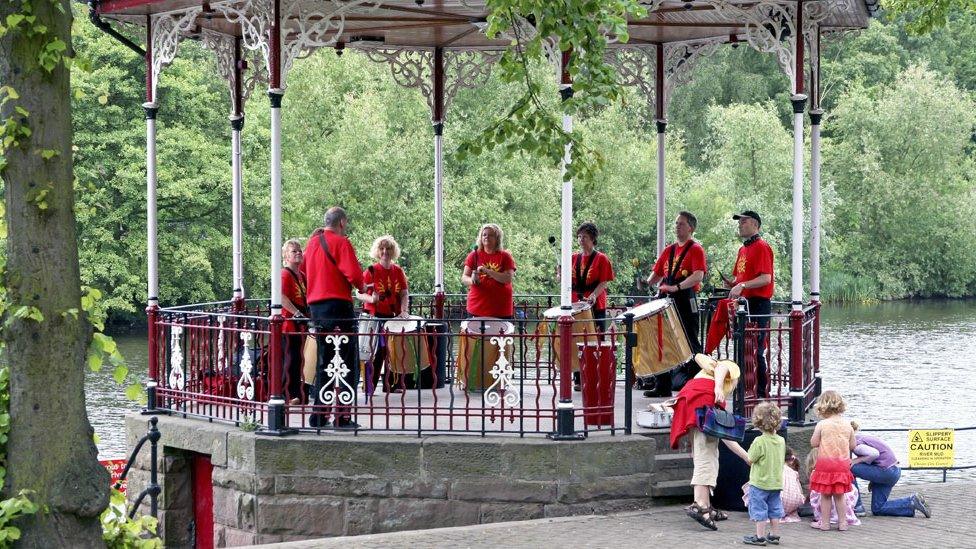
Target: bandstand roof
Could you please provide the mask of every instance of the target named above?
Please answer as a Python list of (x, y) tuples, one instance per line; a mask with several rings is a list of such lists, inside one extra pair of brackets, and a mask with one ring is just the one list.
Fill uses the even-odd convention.
[[(366, 44), (393, 48), (502, 49), (508, 44), (506, 39), (489, 40), (480, 30), (486, 14), (485, 2), (477, 0), (426, 0), (419, 5), (415, 0), (281, 0), (281, 15), (289, 21), (283, 27), (285, 39), (314, 31), (321, 37), (315, 46), (326, 47), (340, 42), (345, 45)], [(756, 20), (749, 21), (750, 13), (763, 6), (775, 9), (776, 5), (794, 6), (796, 2), (722, 0), (664, 1), (641, 1), (649, 10), (648, 17), (630, 22), (630, 45), (672, 43), (742, 35), (750, 24), (756, 26)], [(169, 14), (186, 14), (190, 17), (188, 34), (198, 34), (204, 30), (232, 36), (242, 36), (242, 26), (237, 14), (243, 14), (257, 22), (269, 11), (270, 0), (229, 0), (221, 2), (202, 2), (198, 0), (101, 0), (96, 3), (97, 13), (106, 19), (144, 26), (148, 15)], [(819, 17), (822, 30), (863, 29), (876, 8), (877, 0), (819, 0), (803, 2), (806, 11), (819, 9), (824, 12)]]

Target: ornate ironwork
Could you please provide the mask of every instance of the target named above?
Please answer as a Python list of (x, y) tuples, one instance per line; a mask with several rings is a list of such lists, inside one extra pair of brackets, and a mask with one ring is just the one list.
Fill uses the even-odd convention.
[[(395, 82), (402, 87), (420, 89), (433, 116), (434, 108), (434, 51), (429, 49), (420, 49), (364, 48), (360, 50), (371, 60), (375, 62), (388, 64)], [(500, 52), (446, 50), (444, 54), (444, 107), (445, 119), (451, 103), (459, 90), (465, 88), (474, 88), (484, 83), (490, 75), (492, 66), (501, 56)]]
[[(235, 37), (205, 30), (202, 35), (202, 44), (215, 53), (218, 71), (227, 84), (233, 100), (237, 75), (236, 66), (236, 41)], [(244, 111), (244, 105), (259, 82), (267, 84), (268, 80), (266, 71), (257, 70), (262, 61), (259, 51), (244, 49), (241, 59), (244, 63), (242, 70), (241, 103), (239, 110)]]
[(173, 60), (178, 52), (179, 44), (184, 34), (192, 30), (195, 26), (196, 18), (202, 10), (202, 6), (189, 7), (185, 12), (160, 14), (151, 16), (152, 68), (153, 74), (151, 96), (155, 102), (158, 84), (163, 66), (168, 66)]
[(606, 61), (617, 69), (618, 78), (622, 85), (636, 87), (646, 100), (649, 109), (654, 111), (656, 96), (655, 90), (656, 74), (656, 57), (655, 46), (616, 48), (608, 51)]
[(250, 343), (254, 335), (249, 332), (242, 332), (239, 337), (243, 343), (240, 365), (241, 375), (238, 381), (237, 388), (237, 396), (241, 399), (253, 400), (255, 395), (254, 382), (252, 374), (253, 368), (253, 363), (251, 357), (251, 347)]
[(664, 48), (664, 96), (665, 106), (669, 103), (673, 90), (679, 85), (687, 83), (691, 79), (692, 70), (699, 60), (713, 54), (722, 44), (726, 43), (726, 37), (716, 37), (703, 40), (666, 44)]
[(506, 347), (513, 346), (513, 337), (494, 336), (489, 339), (490, 343), (497, 346), (499, 350), (499, 356), (489, 373), (495, 381), (487, 388), (484, 397), (485, 403), (490, 407), (498, 406), (503, 400), (506, 405), (512, 407), (517, 407), (521, 399), (518, 391), (508, 389), (515, 386), (514, 377), (514, 369), (505, 354)]
[(344, 405), (351, 405), (354, 400), (354, 389), (346, 382), (346, 377), (350, 370), (343, 360), (339, 348), (350, 341), (348, 335), (325, 335), (324, 344), (333, 346), (334, 352), (332, 359), (324, 369), (325, 381), (319, 391), (318, 396), (319, 403), (329, 406), (336, 403), (338, 392), (338, 403)]
[(185, 376), (183, 368), (184, 358), (183, 352), (180, 343), (180, 338), (184, 328), (176, 326), (171, 329), (170, 342), (170, 372), (168, 378), (169, 387), (184, 391), (185, 385)]

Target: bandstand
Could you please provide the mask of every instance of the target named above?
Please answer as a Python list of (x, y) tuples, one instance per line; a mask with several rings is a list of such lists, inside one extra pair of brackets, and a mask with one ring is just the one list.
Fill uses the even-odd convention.
[[(461, 89), (480, 85), (511, 38), (487, 39), (485, 2), (470, 0), (221, 0), (92, 0), (90, 19), (145, 58), (149, 356), (148, 411), (169, 414), (170, 446), (213, 459), (215, 538), (225, 544), (463, 524), (624, 508), (650, 496), (680, 494), (688, 482), (666, 465), (678, 462), (659, 433), (633, 436), (632, 317), (578, 337), (569, 313), (573, 224), (572, 181), (562, 182), (560, 296), (517, 296), (513, 333), (484, 334), (498, 350), (481, 348), (481, 363), (491, 365), (484, 386), (475, 391), (457, 376), (464, 296), (446, 295), (444, 286), (443, 143), (452, 98)], [(430, 294), (411, 296), (411, 313), (424, 317), (426, 328), (390, 342), (415, 355), (415, 371), (398, 393), (356, 392), (354, 402), (331, 402), (350, 410), (361, 428), (343, 436), (309, 424), (318, 407), (285, 394), (282, 377), (281, 258), (281, 114), (289, 70), (298, 59), (325, 47), (339, 54), (362, 54), (389, 67), (398, 85), (419, 89), (430, 107), (432, 128), (435, 264)], [(789, 80), (794, 123), (790, 301), (775, 306), (767, 336), (772, 398), (788, 409), (791, 422), (800, 425), (819, 390), (820, 134), (820, 40), (866, 27), (876, 2), (861, 0), (771, 1), (695, 0), (643, 0), (649, 16), (629, 23), (630, 41), (610, 45), (608, 57), (624, 84), (638, 87), (657, 123), (657, 252), (665, 247), (666, 166), (664, 160), (668, 100), (674, 88), (689, 79), (696, 61), (724, 47), (743, 45), (774, 56)], [(233, 268), (227, 301), (188, 305), (160, 303), (156, 227), (156, 122), (158, 82), (186, 39), (197, 40), (216, 55), (218, 71), (231, 90), (230, 116)], [(271, 108), (271, 158), (270, 298), (245, 296), (241, 236), (241, 145), (246, 102), (257, 86), (266, 86)], [(572, 392), (570, 357), (577, 341), (602, 341), (618, 376), (596, 388), (596, 396)], [(756, 328), (742, 311), (731, 319), (730, 338), (718, 351), (754, 369)], [(411, 465), (402, 470), (308, 466), (310, 452), (331, 452), (357, 464), (394, 455)], [(314, 504), (343, 526), (319, 531), (295, 524), (286, 516), (318, 495)], [(811, 121), (810, 234), (804, 237), (804, 111)], [(564, 96), (572, 91), (564, 54), (550, 41), (547, 53)], [(747, 374), (740, 384), (735, 406), (743, 411), (759, 400)], [(467, 482), (459, 487), (442, 460), (453, 453), (463, 462), (480, 464), (470, 470), (457, 464)], [(296, 467), (319, 481), (312, 494), (295, 490)], [(624, 468), (606, 463), (605, 455), (627, 460), (619, 445), (644, 458)], [(608, 308), (622, 313), (643, 296), (612, 296)], [(546, 323), (540, 312), (555, 305), (567, 312), (557, 323)], [(804, 241), (809, 243), (809, 294), (804, 294)], [(442, 521), (396, 520), (415, 512), (425, 516), (442, 514)], [(330, 371), (332, 387), (341, 384), (342, 363)], [(240, 425), (255, 426), (264, 437), (239, 431)], [(550, 442), (540, 435), (559, 440), (585, 440), (574, 445)], [(429, 502), (419, 512), (404, 500)], [(520, 33), (533, 33), (532, 23), (522, 20)], [(538, 457), (536, 464), (521, 463), (522, 454)], [(474, 433), (484, 438), (432, 437)], [(364, 523), (353, 507), (376, 518)], [(163, 521), (171, 540), (182, 539)], [(496, 458), (482, 459), (498, 443)], [(143, 46), (129, 39), (144, 36)]]

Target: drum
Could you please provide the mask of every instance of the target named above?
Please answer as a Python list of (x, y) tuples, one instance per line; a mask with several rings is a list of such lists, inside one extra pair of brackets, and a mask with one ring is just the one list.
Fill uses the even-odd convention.
[[(571, 359), (572, 372), (579, 372), (579, 354), (575, 352), (578, 344), (595, 343), (598, 339), (596, 327), (589, 303), (583, 301), (574, 303), (571, 315), (574, 319), (573, 328), (574, 337), (572, 345), (573, 351)], [(551, 346), (555, 365), (558, 369), (561, 345), (558, 333), (558, 320), (564, 313), (558, 305), (543, 312), (543, 321), (540, 325), (539, 333), (543, 336), (554, 334), (553, 338), (546, 338)]]
[[(474, 318), (461, 323), (459, 338), (460, 339), (456, 379), (469, 391), (482, 391), (490, 387), (495, 381), (490, 372), (501, 356), (500, 348), (504, 347), (505, 359), (511, 362), (513, 355), (514, 339), (510, 343), (492, 342), (491, 337), (512, 336), (515, 332), (515, 324), (492, 318)], [(482, 335), (482, 322), (485, 327)]]
[[(668, 298), (654, 300), (631, 309), (627, 313), (634, 313), (634, 330), (637, 336), (637, 343), (633, 353), (634, 374), (639, 378), (648, 377), (668, 371), (689, 361), (694, 356), (678, 312), (672, 300)], [(618, 322), (623, 322), (626, 317), (622, 314), (614, 318)]]
[(384, 326), (388, 356), (389, 371), (395, 374), (414, 374), (429, 367), (431, 363), (427, 336), (423, 332), (424, 323), (421, 316), (411, 316), (407, 318), (387, 320)]

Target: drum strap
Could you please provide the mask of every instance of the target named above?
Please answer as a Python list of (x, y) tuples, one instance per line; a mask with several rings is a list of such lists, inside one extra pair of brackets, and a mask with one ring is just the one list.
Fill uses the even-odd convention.
[(689, 241), (685, 246), (678, 258), (677, 262), (674, 261), (674, 257), (678, 244), (674, 243), (670, 248), (669, 254), (669, 266), (670, 266), (666, 281), (672, 285), (680, 281), (676, 280), (676, 276), (679, 271), (679, 268), (687, 254), (694, 245), (693, 241)]
[(306, 302), (305, 308), (299, 307), (296, 303), (295, 305), (304, 316), (309, 316), (307, 304), (306, 287), (306, 285), (300, 276), (293, 270), (289, 267), (285, 267), (295, 282), (301, 296), (303, 302)]
[(573, 286), (573, 290), (579, 293), (583, 293), (592, 292), (599, 285), (599, 281), (592, 284), (586, 284), (586, 279), (594, 261), (599, 252), (594, 250), (582, 271), (580, 270), (583, 266), (583, 260), (582, 253), (580, 254), (575, 266), (576, 274), (576, 282)]
[(658, 354), (658, 361), (663, 361), (663, 347), (664, 343), (663, 338), (663, 320), (664, 314), (658, 314), (657, 317), (658, 328), (657, 332)]

